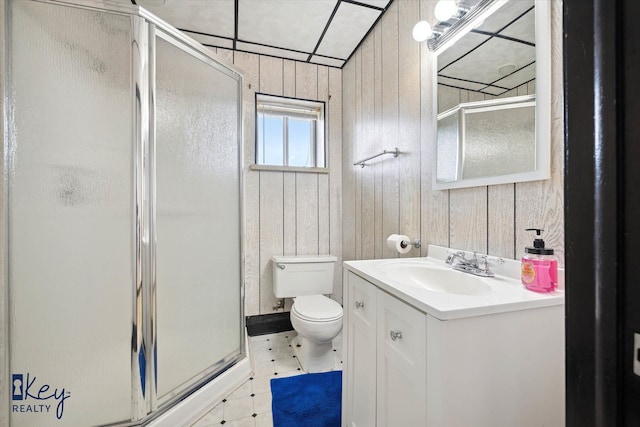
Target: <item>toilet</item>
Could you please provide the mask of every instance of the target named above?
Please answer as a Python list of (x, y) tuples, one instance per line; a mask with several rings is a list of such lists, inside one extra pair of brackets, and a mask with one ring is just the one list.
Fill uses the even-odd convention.
[(335, 365), (332, 347), (332, 341), (342, 330), (343, 309), (339, 303), (322, 294), (331, 294), (333, 290), (334, 268), (337, 257), (330, 255), (318, 255), (314, 256), (272, 256), (273, 272), (273, 288), (276, 298), (295, 298), (290, 314), (290, 319), (294, 329), (299, 334), (292, 342), (292, 348), (303, 370), (307, 372), (323, 372), (333, 370)]

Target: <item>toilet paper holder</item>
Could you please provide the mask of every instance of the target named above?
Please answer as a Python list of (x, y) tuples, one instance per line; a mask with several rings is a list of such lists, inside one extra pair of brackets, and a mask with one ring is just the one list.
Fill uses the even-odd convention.
[(421, 240), (416, 238), (412, 241), (402, 240), (400, 244), (402, 248), (405, 248), (409, 246), (410, 245), (414, 246), (417, 249), (421, 248)]

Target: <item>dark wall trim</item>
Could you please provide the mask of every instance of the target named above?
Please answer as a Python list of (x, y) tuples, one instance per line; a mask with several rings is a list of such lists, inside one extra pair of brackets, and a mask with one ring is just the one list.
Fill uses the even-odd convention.
[(622, 355), (620, 344), (622, 309), (620, 288), (619, 251), (622, 237), (620, 227), (621, 209), (619, 156), (620, 138), (619, 86), (620, 78), (619, 33), (620, 0), (564, 0), (564, 32), (565, 178), (566, 313), (566, 415), (568, 427), (607, 426), (621, 426), (621, 365)]

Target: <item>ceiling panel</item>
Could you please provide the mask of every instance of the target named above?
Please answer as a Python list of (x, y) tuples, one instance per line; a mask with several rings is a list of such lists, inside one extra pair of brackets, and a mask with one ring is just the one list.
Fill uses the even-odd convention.
[(327, 24), (338, 0), (271, 0), (267, 1), (239, 0), (238, 35), (239, 40), (311, 53), (314, 49)]
[(184, 31), (187, 35), (204, 45), (211, 46), (220, 47), (229, 49), (233, 49), (233, 40), (229, 39), (225, 39), (218, 37), (198, 33), (194, 33), (186, 31)]
[[(519, 0), (517, 1), (510, 1), (501, 7), (498, 12), (493, 14), (485, 20), (483, 24), (477, 27), (479, 30), (496, 33), (529, 9), (534, 7), (534, 0)], [(533, 32), (533, 27), (530, 31)]]
[(137, 4), (143, 7), (175, 27), (188, 30), (217, 36), (233, 38), (234, 34), (235, 12), (234, 0), (165, 0), (164, 3), (156, 0), (136, 0)]
[(474, 91), (478, 91), (487, 86), (484, 84), (470, 82), (439, 76), (438, 79), (438, 84), (443, 84), (448, 86), (460, 88)]
[(373, 26), (394, 0), (110, 0), (115, 2), (139, 5), (204, 45), (233, 49), (341, 68)]
[(316, 53), (321, 55), (344, 59), (348, 59), (351, 54), (381, 14), (381, 12), (375, 9), (359, 6), (349, 3), (341, 2), (339, 7)]
[(310, 62), (322, 65), (327, 65), (329, 66), (341, 68), (344, 64), (345, 61), (343, 60), (336, 59), (324, 57), (316, 55), (313, 55)]
[[(453, 63), (443, 71), (443, 75), (472, 81), (481, 82), (488, 84), (502, 78), (497, 67), (508, 64), (514, 64), (516, 69), (523, 67), (535, 61), (535, 47), (503, 39), (493, 38), (490, 43), (486, 43)], [(513, 44), (517, 44), (517, 49), (513, 49)]]
[(391, 0), (355, 0), (359, 3), (368, 5), (382, 9), (386, 8), (386, 7), (390, 1)]
[(308, 57), (308, 54), (294, 51), (267, 46), (258, 45), (254, 44), (241, 42), (236, 42), (236, 49), (244, 51), (289, 59), (292, 59), (300, 61), (306, 61)]

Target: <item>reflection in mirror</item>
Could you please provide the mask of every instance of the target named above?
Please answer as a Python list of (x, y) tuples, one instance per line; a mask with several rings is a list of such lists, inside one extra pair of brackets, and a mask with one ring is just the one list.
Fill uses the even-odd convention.
[[(487, 7), (488, 2), (494, 5), (490, 16), (475, 15), (483, 20), (479, 22), (465, 23), (468, 32), (438, 52), (437, 63), (437, 135), (434, 189), (455, 188), (544, 179), (549, 178), (548, 96), (549, 32), (548, 5), (532, 0), (480, 1), (477, 7)], [(455, 31), (455, 23), (448, 31)], [(466, 15), (474, 16), (473, 10)]]

